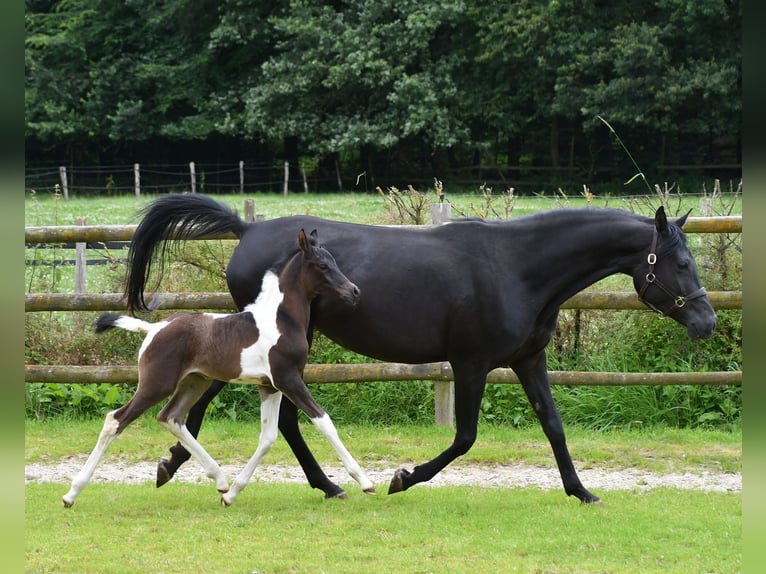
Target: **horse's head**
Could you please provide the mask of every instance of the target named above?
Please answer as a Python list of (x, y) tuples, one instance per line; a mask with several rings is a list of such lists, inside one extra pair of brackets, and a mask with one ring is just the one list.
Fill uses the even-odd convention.
[(312, 231), (308, 237), (302, 228), (298, 236), (298, 242), (303, 255), (303, 264), (306, 271), (305, 276), (307, 278), (309, 290), (317, 295), (321, 294), (339, 298), (352, 305), (357, 305), (360, 295), (360, 289), (347, 278), (339, 268), (332, 254), (318, 243), (316, 230)]
[(636, 267), (633, 274), (634, 285), (642, 302), (660, 314), (670, 317), (687, 327), (687, 332), (690, 338), (710, 338), (716, 327), (716, 314), (699, 280), (696, 264), (688, 248), (682, 228), (690, 212), (673, 222), (668, 222), (664, 209), (660, 206), (655, 215), (655, 223), (652, 242), (647, 255), (642, 264)]

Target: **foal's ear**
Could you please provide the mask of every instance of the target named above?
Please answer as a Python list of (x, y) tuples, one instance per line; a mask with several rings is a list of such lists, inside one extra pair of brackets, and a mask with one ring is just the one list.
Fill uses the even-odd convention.
[(304, 229), (300, 229), (298, 236), (298, 241), (300, 249), (306, 254), (310, 250), (309, 243), (305, 233)]

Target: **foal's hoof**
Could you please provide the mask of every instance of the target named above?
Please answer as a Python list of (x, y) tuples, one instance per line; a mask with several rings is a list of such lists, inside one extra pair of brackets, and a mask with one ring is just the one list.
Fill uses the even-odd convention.
[(388, 494), (392, 494), (404, 491), (407, 488), (404, 484), (404, 480), (409, 477), (411, 473), (405, 469), (399, 468), (395, 473), (390, 483), (389, 487)]
[(62, 498), (62, 503), (64, 508), (70, 508), (73, 506), (74, 502), (67, 501), (65, 498)]
[(158, 488), (169, 482), (172, 476), (167, 465), (169, 462), (168, 458), (162, 457), (159, 462), (157, 467), (156, 480), (156, 487)]
[(376, 491), (374, 487), (369, 487), (371, 488), (364, 489), (363, 492), (370, 495), (375, 495), (376, 493)]

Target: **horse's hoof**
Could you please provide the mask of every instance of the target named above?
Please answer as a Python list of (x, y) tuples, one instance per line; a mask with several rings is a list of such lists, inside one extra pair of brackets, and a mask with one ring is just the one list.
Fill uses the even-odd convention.
[(158, 488), (169, 482), (172, 476), (167, 466), (169, 459), (162, 457), (159, 462), (157, 467), (156, 480), (156, 487)]
[(234, 501), (229, 501), (223, 496), (221, 496), (220, 502), (223, 507), (230, 507), (233, 502)]
[(363, 492), (370, 495), (375, 495), (376, 493), (376, 491), (374, 487), (369, 487), (371, 488), (365, 489), (364, 488)]
[(68, 501), (64, 498), (62, 498), (62, 503), (64, 508), (70, 508), (73, 506), (74, 502), (70, 502)]
[(344, 490), (339, 488), (336, 492), (331, 493), (327, 492), (325, 494), (325, 499), (337, 499), (344, 500), (348, 499), (348, 494)]
[(410, 472), (405, 469), (399, 468), (395, 473), (390, 483), (389, 487), (388, 494), (392, 494), (400, 492), (406, 490), (406, 486), (404, 484), (404, 479), (410, 476)]

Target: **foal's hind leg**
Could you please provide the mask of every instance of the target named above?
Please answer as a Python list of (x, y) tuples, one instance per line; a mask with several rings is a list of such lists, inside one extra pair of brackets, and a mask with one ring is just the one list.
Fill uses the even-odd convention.
[(172, 386), (167, 385), (162, 387), (153, 388), (147, 385), (142, 385), (140, 380), (138, 387), (133, 397), (123, 407), (107, 414), (97, 442), (83, 467), (74, 478), (69, 491), (63, 496), (62, 500), (64, 507), (71, 507), (82, 490), (89, 482), (97, 466), (103, 457), (108, 447), (121, 432), (133, 421), (149, 408), (158, 403), (172, 392)]
[(228, 488), (228, 483), (223, 472), (218, 464), (191, 434), (183, 422), (189, 409), (210, 385), (210, 380), (197, 375), (188, 375), (179, 385), (173, 396), (165, 407), (157, 415), (158, 422), (172, 433), (188, 451), (201, 465), (207, 477), (213, 479), (219, 492), (226, 492)]
[(244, 468), (233, 482), (229, 491), (222, 495), (221, 502), (225, 507), (232, 504), (235, 498), (248, 484), (256, 468), (264, 456), (272, 447), (277, 440), (278, 422), (282, 393), (270, 387), (259, 386), (261, 401), (261, 430), (257, 449)]

